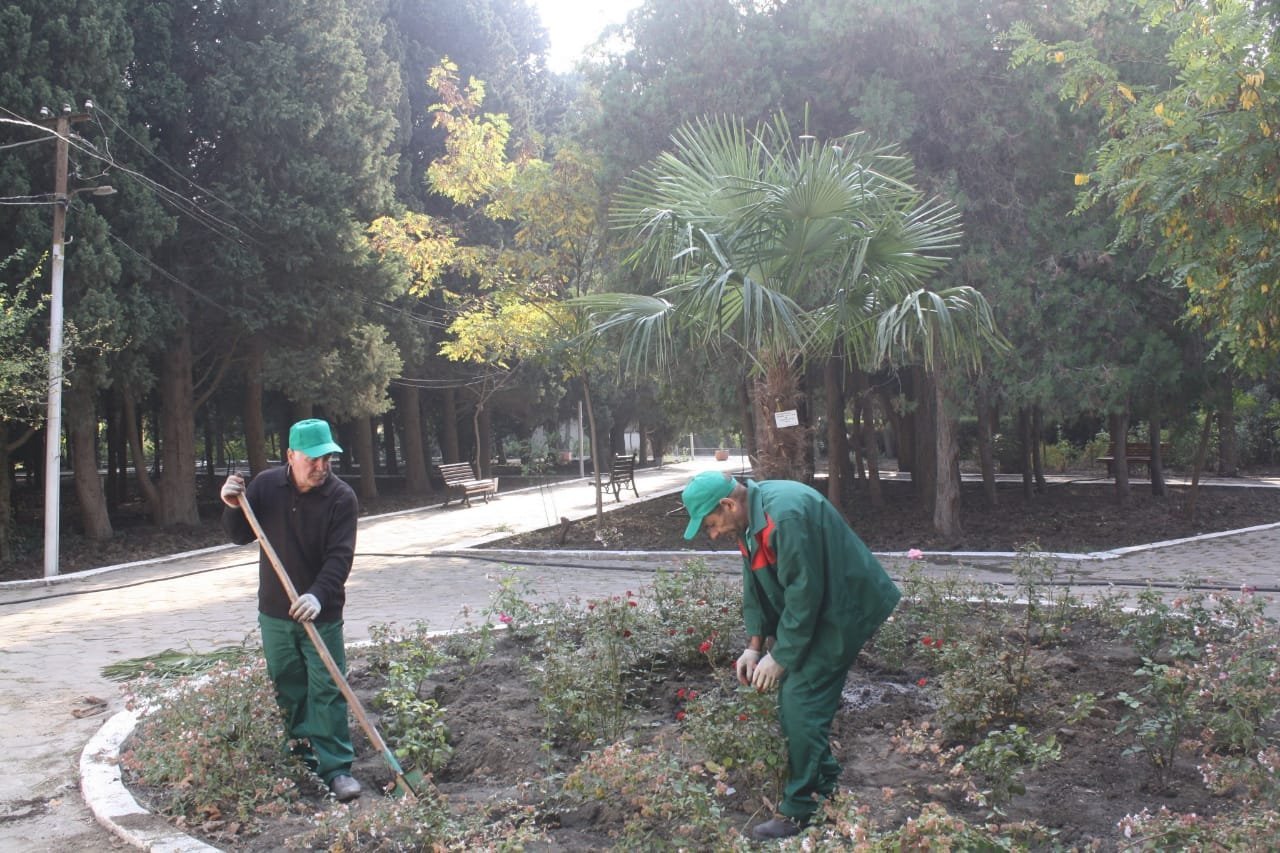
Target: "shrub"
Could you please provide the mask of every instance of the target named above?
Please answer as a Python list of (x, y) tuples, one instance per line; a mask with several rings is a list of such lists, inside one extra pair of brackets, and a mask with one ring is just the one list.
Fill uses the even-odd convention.
[(131, 705), (149, 707), (120, 761), (123, 767), (156, 792), (153, 806), (162, 813), (232, 836), (257, 832), (256, 817), (285, 813), (299, 801), (298, 785), (308, 774), (306, 767), (288, 751), (283, 721), (262, 659), (237, 665), (219, 661), (205, 675), (171, 682), (146, 682), (136, 685)]

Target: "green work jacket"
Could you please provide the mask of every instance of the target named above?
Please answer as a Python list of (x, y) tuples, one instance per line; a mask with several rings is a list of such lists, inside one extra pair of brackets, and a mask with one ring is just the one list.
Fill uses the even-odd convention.
[(757, 483), (747, 479), (749, 522), (739, 545), (744, 558), (744, 620), (748, 636), (776, 637), (771, 654), (788, 672), (815, 667), (850, 667), (862, 645), (890, 615), (900, 598), (900, 591), (874, 556), (828, 499), (812, 488), (796, 481), (774, 480)]

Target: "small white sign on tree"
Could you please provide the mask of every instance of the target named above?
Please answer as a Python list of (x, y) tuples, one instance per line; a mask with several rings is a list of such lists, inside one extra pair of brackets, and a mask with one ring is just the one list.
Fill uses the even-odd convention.
[(794, 427), (799, 425), (798, 412), (794, 409), (790, 410), (775, 412), (774, 417), (776, 427), (780, 429), (788, 427)]

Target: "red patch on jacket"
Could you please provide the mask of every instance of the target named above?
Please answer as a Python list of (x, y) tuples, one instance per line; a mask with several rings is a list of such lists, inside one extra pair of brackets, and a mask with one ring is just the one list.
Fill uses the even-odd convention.
[(771, 518), (766, 514), (766, 526), (756, 534), (757, 546), (753, 557), (748, 551), (744, 542), (740, 539), (738, 544), (743, 557), (752, 559), (750, 567), (752, 571), (757, 571), (776, 562), (776, 554), (769, 543), (776, 527)]

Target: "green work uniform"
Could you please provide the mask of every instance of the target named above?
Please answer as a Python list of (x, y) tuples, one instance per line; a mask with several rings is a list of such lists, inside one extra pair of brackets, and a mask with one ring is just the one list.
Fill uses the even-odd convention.
[[(342, 673), (346, 673), (343, 622), (346, 582), (353, 564), (359, 503), (351, 487), (331, 473), (322, 485), (300, 493), (294, 486), (287, 465), (262, 471), (248, 484), (245, 495), (299, 595), (310, 593), (316, 596), (322, 608), (313, 625)], [(277, 699), (285, 717), (288, 735), (294, 742), (292, 749), (327, 783), (338, 775), (349, 775), (354, 756), (346, 701), (301, 624), (288, 616), (291, 603), (266, 554), (260, 553), (258, 609), (264, 654)], [(239, 543), (253, 542), (256, 535), (240, 509), (226, 508), (221, 522), (232, 541)]]
[(747, 480), (748, 528), (739, 543), (744, 559), (744, 618), (747, 635), (776, 638), (770, 653), (786, 672), (779, 693), (779, 717), (788, 748), (789, 778), (778, 811), (803, 825), (819, 806), (816, 796), (829, 797), (834, 791), (841, 770), (830, 750), (829, 733), (849, 670), (861, 648), (894, 609), (902, 594), (881, 565), (836, 509), (821, 493), (799, 482), (782, 480), (758, 482)]

